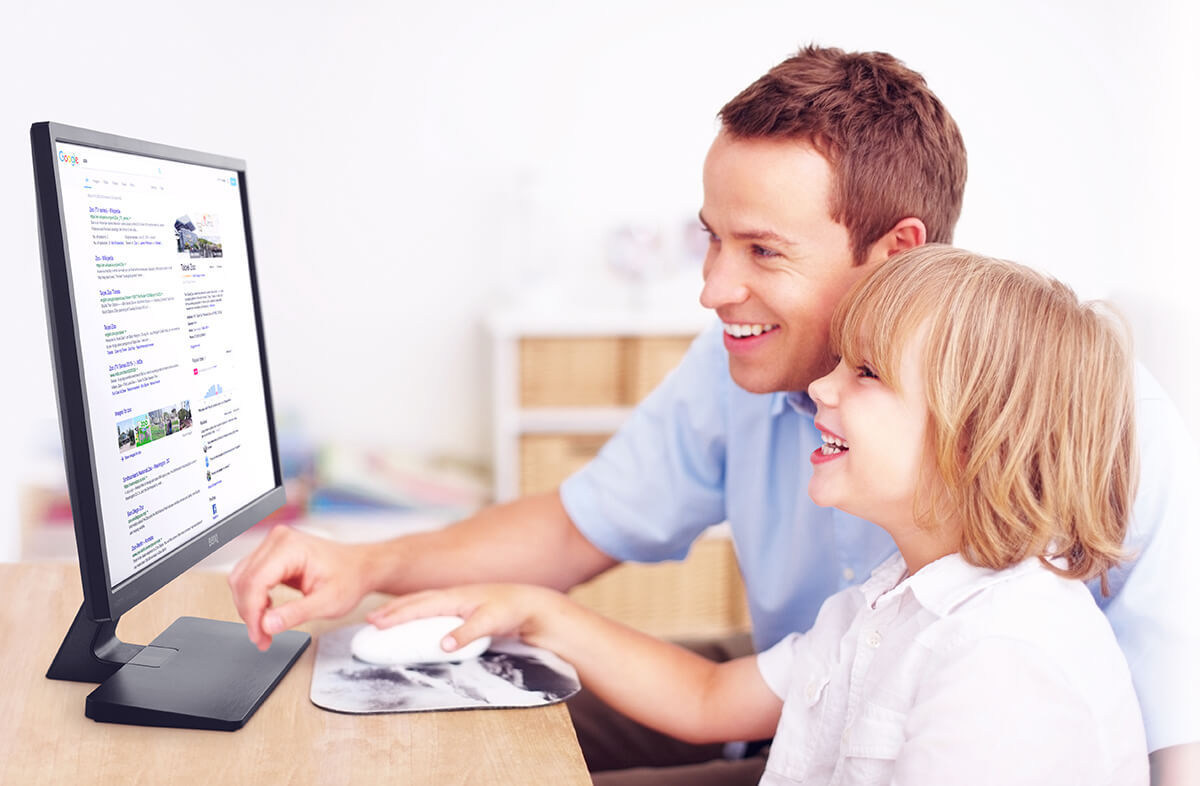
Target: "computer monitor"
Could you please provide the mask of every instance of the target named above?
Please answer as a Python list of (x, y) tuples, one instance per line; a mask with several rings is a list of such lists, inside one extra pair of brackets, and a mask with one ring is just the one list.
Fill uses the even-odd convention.
[(282, 504), (284, 495), (272, 409), (247, 199), (246, 167), (243, 161), (43, 121), (30, 127), (46, 305), (66, 469), (83, 590), (83, 603), (46, 675), (51, 678), (102, 683), (87, 699), (84, 714), (98, 721), (231, 730), (241, 727), (305, 649), (311, 637), (298, 631), (276, 636), (268, 652), (259, 652), (240, 623), (182, 617), (146, 646), (126, 644), (115, 636), (119, 617)]

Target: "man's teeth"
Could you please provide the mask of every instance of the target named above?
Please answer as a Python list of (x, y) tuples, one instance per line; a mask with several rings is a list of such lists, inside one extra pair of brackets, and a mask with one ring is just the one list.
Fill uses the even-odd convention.
[(778, 324), (742, 324), (724, 323), (724, 329), (726, 333), (736, 338), (751, 336), (757, 336), (778, 328)]
[(843, 451), (848, 450), (848, 445), (841, 439), (828, 434), (822, 433), (821, 435), (822, 443), (822, 455), (832, 455)]

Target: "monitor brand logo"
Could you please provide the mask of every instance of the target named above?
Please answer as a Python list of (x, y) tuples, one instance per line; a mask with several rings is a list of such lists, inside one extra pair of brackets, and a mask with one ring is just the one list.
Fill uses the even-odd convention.
[(214, 534), (208, 537), (208, 544), (210, 547), (214, 547), (218, 545), (219, 534)]
[(61, 150), (58, 153), (59, 160), (63, 163), (75, 166), (79, 164), (80, 160), (77, 154), (68, 154)]

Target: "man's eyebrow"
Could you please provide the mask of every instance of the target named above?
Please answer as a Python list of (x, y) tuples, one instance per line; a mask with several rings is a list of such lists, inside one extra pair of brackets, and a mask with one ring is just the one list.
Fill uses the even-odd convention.
[[(768, 230), (744, 230), (731, 233), (730, 238), (741, 241), (759, 241), (792, 247), (797, 245), (787, 238), (775, 232)], [(711, 228), (701, 212), (698, 216), (700, 223), (706, 231), (712, 233)]]

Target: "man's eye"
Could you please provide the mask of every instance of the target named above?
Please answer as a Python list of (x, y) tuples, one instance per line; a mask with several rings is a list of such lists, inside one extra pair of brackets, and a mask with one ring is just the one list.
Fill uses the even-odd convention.
[(779, 256), (778, 252), (772, 250), (756, 244), (752, 246), (752, 253), (758, 257), (768, 258), (772, 257)]
[(857, 367), (858, 377), (865, 378), (877, 379), (878, 375), (868, 366), (864, 364)]

